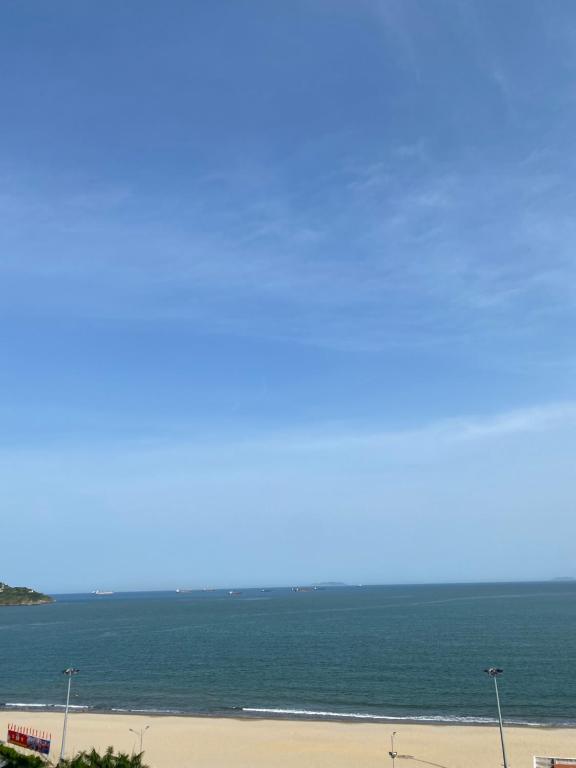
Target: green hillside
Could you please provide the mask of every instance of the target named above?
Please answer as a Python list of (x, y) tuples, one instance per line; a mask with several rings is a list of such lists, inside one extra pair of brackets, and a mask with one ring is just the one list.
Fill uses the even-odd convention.
[(12, 587), (0, 581), (0, 606), (31, 605), (43, 604), (53, 602), (53, 598), (27, 587)]

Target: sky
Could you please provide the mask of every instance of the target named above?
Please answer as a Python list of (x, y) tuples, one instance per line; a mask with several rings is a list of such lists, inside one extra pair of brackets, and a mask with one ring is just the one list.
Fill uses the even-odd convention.
[(376, 583), (533, 579), (575, 575), (576, 267), (576, 7), (573, 1), (498, 0), (103, 0), (2, 1), (0, 8), (0, 392), (1, 580), (52, 591), (300, 584), (325, 581)]

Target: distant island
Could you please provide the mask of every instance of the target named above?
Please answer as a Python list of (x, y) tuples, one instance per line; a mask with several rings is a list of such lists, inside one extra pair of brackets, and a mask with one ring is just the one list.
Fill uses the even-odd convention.
[(53, 598), (44, 594), (27, 587), (12, 587), (0, 581), (0, 606), (35, 605), (50, 603), (54, 602)]

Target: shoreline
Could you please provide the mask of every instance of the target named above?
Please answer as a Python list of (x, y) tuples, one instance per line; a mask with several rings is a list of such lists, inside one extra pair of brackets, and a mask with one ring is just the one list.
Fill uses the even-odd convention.
[[(395, 733), (399, 767), (409, 761), (415, 765), (430, 764), (444, 768), (492, 768), (502, 762), (498, 726), (434, 723), (356, 722), (228, 717), (211, 717), (109, 713), (101, 714), (73, 711), (69, 717), (67, 743), (70, 756), (80, 750), (95, 748), (102, 752), (109, 745), (128, 754), (139, 751), (139, 735), (143, 734), (144, 763), (152, 768), (298, 768), (379, 768), (390, 765), (389, 752), (391, 735)], [(530, 768), (534, 755), (565, 757), (576, 756), (576, 728), (530, 728), (514, 726), (505, 728), (506, 744), (511, 766)], [(63, 722), (63, 712), (32, 711), (0, 711), (0, 735), (4, 736), (8, 723), (52, 734), (51, 757), (58, 755)]]
[[(233, 708), (211, 712), (187, 712), (175, 710), (133, 709), (115, 708), (109, 709), (86, 706), (70, 705), (69, 716), (86, 715), (120, 717), (155, 718), (174, 718), (186, 720), (235, 720), (241, 722), (261, 721), (266, 722), (325, 723), (348, 725), (394, 725), (472, 728), (493, 728), (499, 724), (496, 718), (466, 716), (450, 718), (452, 716), (390, 716), (359, 713), (349, 714), (310, 712), (290, 710), (282, 711), (267, 710), (263, 711), (257, 708)], [(57, 716), (64, 715), (65, 704), (46, 704), (10, 705), (5, 703), (0, 705), (0, 715), (20, 713)], [(503, 719), (504, 728), (511, 729), (544, 730), (576, 730), (576, 721), (565, 720), (556, 722), (523, 721), (511, 719)]]

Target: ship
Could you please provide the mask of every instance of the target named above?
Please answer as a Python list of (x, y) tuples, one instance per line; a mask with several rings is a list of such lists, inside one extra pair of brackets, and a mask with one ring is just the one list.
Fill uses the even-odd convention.
[(236, 597), (242, 595), (242, 592), (240, 591), (235, 590), (231, 590), (228, 592), (229, 596)]
[(112, 595), (115, 593), (112, 591), (101, 590), (97, 589), (92, 592), (93, 595), (98, 596), (107, 596)]

